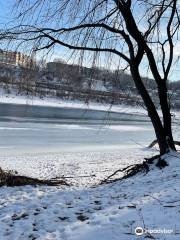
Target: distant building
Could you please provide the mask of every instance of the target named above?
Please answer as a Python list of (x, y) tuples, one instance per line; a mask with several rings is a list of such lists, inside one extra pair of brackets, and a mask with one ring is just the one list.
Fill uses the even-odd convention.
[(2, 50), (0, 48), (0, 63), (3, 63), (13, 65), (19, 66), (27, 68), (31, 68), (35, 67), (36, 64), (35, 59), (35, 55), (33, 52), (32, 56), (29, 56), (19, 52), (15, 52)]
[(60, 62), (48, 62), (47, 64), (47, 68), (49, 72), (56, 72), (54, 73), (58, 72), (58, 70), (62, 68), (62, 63)]

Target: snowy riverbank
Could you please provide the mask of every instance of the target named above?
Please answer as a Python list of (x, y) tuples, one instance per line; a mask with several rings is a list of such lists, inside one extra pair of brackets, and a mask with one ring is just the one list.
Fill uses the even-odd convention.
[[(0, 239), (5, 240), (115, 240), (153, 239), (179, 240), (180, 234), (180, 156), (173, 152), (165, 156), (169, 166), (161, 170), (156, 168), (151, 171), (146, 175), (140, 174), (126, 180), (107, 185), (92, 187), (117, 170), (128, 165), (142, 162), (144, 158), (157, 154), (156, 150), (150, 150), (145, 147), (149, 142), (148, 137), (151, 129), (141, 123), (134, 125), (125, 122), (120, 125), (105, 125), (101, 126), (72, 124), (48, 123), (48, 127), (40, 122), (3, 122), (0, 128), (2, 137), (0, 162), (0, 166), (4, 169), (14, 170), (23, 175), (45, 179), (64, 176), (72, 187), (51, 187), (41, 186), (37, 187), (27, 186), (10, 188), (0, 187)], [(55, 99), (27, 99), (23, 97), (3, 96), (0, 102), (41, 106), (79, 107), (103, 110), (110, 107), (99, 104), (91, 103), (88, 106), (81, 102), (62, 101)], [(144, 115), (146, 110), (124, 106), (113, 106), (115, 111), (126, 113)], [(33, 143), (37, 146), (48, 138), (48, 145), (44, 144), (41, 150), (32, 152), (28, 149), (31, 137), (35, 139)], [(136, 227), (141, 227), (150, 232), (137, 237), (134, 232)], [(64, 143), (74, 143), (70, 153), (66, 150), (65, 145), (60, 145), (60, 140)], [(147, 133), (141, 136), (143, 140), (143, 146), (140, 140), (136, 141), (135, 135), (140, 136), (143, 132)], [(178, 128), (175, 124), (174, 131), (178, 139)], [(18, 150), (18, 145), (24, 148), (25, 153)], [(111, 138), (119, 141), (111, 143)], [(57, 148), (51, 149), (56, 142)], [(81, 142), (77, 136), (77, 131), (81, 138)], [(122, 136), (118, 134), (118, 132), (123, 132)], [(157, 234), (157, 231), (166, 233)], [(131, 132), (131, 138), (127, 138)], [(122, 145), (121, 140), (126, 143)], [(83, 147), (80, 145), (83, 140)], [(92, 142), (96, 145), (91, 146)]]
[[(170, 165), (162, 170), (156, 169), (152, 170), (146, 175), (141, 174), (126, 180), (108, 185), (100, 186), (95, 188), (79, 187), (72, 187), (68, 188), (62, 187), (29, 187), (31, 186), (10, 188), (4, 187), (1, 188), (0, 207), (1, 208), (0, 223), (1, 228), (0, 235), (0, 239), (7, 240), (22, 240), (26, 239), (49, 240), (116, 240), (149, 239), (156, 239), (179, 240), (180, 228), (179, 222), (180, 216), (180, 156), (173, 152), (165, 157)], [(141, 227), (151, 231), (151, 235), (145, 234), (139, 239), (134, 233), (136, 227)], [(21, 161), (21, 166), (18, 164), (14, 165), (13, 169), (26, 171), (27, 166), (27, 162)], [(49, 162), (49, 166), (45, 164), (40, 166), (46, 168), (53, 170), (53, 163)], [(133, 151), (129, 151), (129, 155), (124, 153), (124, 158), (132, 158)], [(155, 233), (158, 229), (162, 231), (166, 230), (169, 233), (163, 234), (159, 234)], [(139, 151), (137, 155), (143, 158), (145, 151)], [(97, 165), (96, 171), (98, 175), (101, 164)], [(37, 166), (28, 170), (30, 172), (36, 171)], [(154, 153), (147, 150), (146, 155), (151, 155)], [(86, 166), (86, 175), (91, 167)], [(100, 180), (107, 174), (98, 176)], [(9, 161), (9, 167), (13, 165), (12, 161)], [(134, 159), (138, 158), (134, 153)], [(114, 165), (118, 164), (115, 161)]]
[[(58, 98), (52, 97), (47, 97), (41, 98), (33, 96), (28, 96), (12, 94), (6, 94), (2, 91), (0, 91), (0, 103), (15, 104), (33, 106), (55, 107), (65, 108), (82, 109), (94, 110), (112, 112), (119, 113), (128, 114), (145, 117), (147, 116), (147, 112), (145, 108), (140, 106), (133, 106), (121, 104), (116, 105), (104, 104), (94, 102), (90, 102), (87, 104), (81, 101), (77, 100), (63, 100)], [(180, 118), (180, 111), (174, 110), (172, 110), (173, 116), (173, 118), (178, 119)]]
[(90, 104), (84, 104), (86, 103), (76, 100), (63, 100), (58, 98), (50, 97), (45, 97), (42, 99), (38, 97), (30, 96), (24, 96), (12, 94), (7, 94), (1, 93), (0, 96), (0, 103), (24, 104), (25, 104), (33, 106), (41, 106), (56, 107), (77, 108), (94, 110), (111, 111), (123, 113), (134, 114), (146, 115), (146, 111), (142, 108), (137, 106), (134, 110), (134, 107), (129, 106), (125, 105), (117, 105), (103, 104), (92, 102), (88, 103)]

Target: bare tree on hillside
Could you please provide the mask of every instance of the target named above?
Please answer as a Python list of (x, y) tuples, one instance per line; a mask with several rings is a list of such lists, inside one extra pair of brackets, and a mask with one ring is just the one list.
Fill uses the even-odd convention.
[[(143, 100), (155, 131), (161, 154), (168, 152), (171, 149), (175, 150), (174, 140), (173, 140), (171, 119), (170, 104), (168, 100), (168, 79), (173, 62), (174, 52), (174, 47), (177, 42), (180, 22), (179, 11), (180, 4), (178, 0), (111, 0), (35, 0), (31, 1), (25, 0), (20, 0), (17, 6), (19, 25), (7, 30), (4, 36), (18, 41), (27, 42), (32, 42), (36, 46), (36, 50), (49, 50), (56, 45), (63, 46), (71, 50), (81, 52), (81, 56), (85, 56), (86, 52), (90, 54), (94, 52), (99, 61), (111, 62), (111, 66), (120, 60), (123, 66), (129, 69), (136, 87)], [(142, 80), (141, 73), (141, 68), (148, 68), (155, 81), (160, 104), (160, 114), (156, 109), (155, 104)], [(29, 18), (30, 14), (34, 16)]]

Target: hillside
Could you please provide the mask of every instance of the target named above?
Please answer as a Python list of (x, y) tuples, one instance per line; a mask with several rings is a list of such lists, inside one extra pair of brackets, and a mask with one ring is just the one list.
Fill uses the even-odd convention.
[[(13, 93), (18, 96), (38, 97), (42, 98), (49, 97), (55, 97), (61, 100), (78, 100), (87, 103), (90, 101), (106, 104), (124, 104), (133, 106), (136, 105), (143, 105), (141, 98), (137, 92), (133, 82), (131, 76), (121, 71), (112, 71), (105, 69), (91, 68), (87, 68), (75, 65), (70, 65), (59, 62), (53, 62), (46, 64), (48, 65), (42, 68), (37, 67), (33, 69), (28, 69), (11, 65), (1, 64), (0, 73), (0, 87), (5, 94), (9, 94)], [(180, 82), (172, 82), (169, 86), (169, 94), (171, 101), (172, 108), (179, 109), (180, 107)], [(158, 108), (159, 102), (157, 96), (157, 91), (153, 79), (143, 78), (144, 83), (148, 89), (150, 94), (155, 101)]]

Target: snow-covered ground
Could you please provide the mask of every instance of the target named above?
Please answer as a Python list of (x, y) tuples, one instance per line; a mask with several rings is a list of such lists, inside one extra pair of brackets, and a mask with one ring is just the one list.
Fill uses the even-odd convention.
[(56, 177), (65, 177), (68, 183), (72, 184), (75, 186), (86, 186), (90, 187), (95, 184), (99, 183), (102, 179), (108, 176), (118, 169), (123, 168), (131, 164), (139, 163), (143, 161), (144, 157), (151, 156), (153, 155), (153, 153), (144, 149), (136, 149), (132, 143), (132, 147), (129, 145), (115, 150), (115, 151), (110, 150), (98, 151), (100, 152), (94, 151), (69, 152), (57, 153), (47, 152), (19, 154), (20, 155), (10, 154), (13, 156), (4, 156), (0, 156), (0, 165), (3, 169), (10, 170), (16, 170), (20, 175), (24, 175), (44, 179), (48, 179)]
[(88, 103), (90, 104), (85, 104), (84, 102), (76, 100), (63, 100), (58, 98), (52, 97), (45, 97), (42, 99), (38, 97), (32, 96), (27, 96), (11, 94), (5, 94), (5, 93), (1, 91), (0, 94), (0, 103), (7, 103), (24, 104), (40, 106), (62, 107), (79, 108), (86, 109), (101, 110), (105, 110), (117, 112), (146, 115), (146, 110), (142, 108), (138, 107), (134, 108), (130, 106), (124, 105), (117, 105), (103, 104), (92, 102)]
[[(144, 239), (157, 239), (180, 240), (180, 156), (172, 151), (166, 158), (169, 166), (161, 170), (155, 168), (146, 175), (139, 174), (122, 182), (116, 182), (112, 184), (93, 187), (82, 186), (62, 187), (33, 187), (29, 186), (12, 188), (2, 187), (0, 198), (0, 239), (5, 240), (23, 240), (27, 239), (48, 240), (121, 240)], [(92, 185), (102, 179), (110, 173), (107, 169), (113, 171), (123, 165), (127, 164), (126, 158), (132, 161), (142, 161), (144, 156), (150, 156), (156, 152), (143, 149), (135, 150), (133, 149), (119, 153), (119, 159), (117, 158), (118, 154), (111, 156), (111, 161), (104, 165), (105, 159), (101, 158), (101, 162), (96, 155), (97, 163), (93, 173), (91, 164), (82, 164), (82, 170), (84, 167), (84, 173), (80, 171), (77, 175), (95, 173), (96, 177), (89, 178), (87, 182)], [(57, 173), (56, 169), (60, 170), (57, 160), (47, 162), (45, 159), (39, 162), (33, 159), (31, 164), (29, 159), (26, 161), (19, 159), (10, 159), (6, 161), (8, 168), (15, 169), (22, 173), (34, 176), (40, 175), (47, 177), (49, 173)], [(70, 175), (76, 177), (76, 161), (72, 160), (71, 164), (68, 166)], [(134, 232), (136, 227), (141, 227), (151, 234), (145, 233), (141, 237), (137, 237)], [(154, 231), (166, 231), (166, 233), (158, 234)], [(78, 182), (83, 182), (83, 177), (79, 177)]]
[[(20, 174), (33, 177), (44, 178), (60, 177), (65, 176), (68, 183), (72, 185), (71, 187), (60, 186), (56, 187), (39, 186), (37, 187), (28, 186), (9, 188), (11, 187), (0, 187), (0, 240), (36, 240), (122, 240), (145, 239), (155, 239), (180, 240), (180, 155), (173, 152), (165, 156), (169, 166), (161, 170), (155, 168), (147, 174), (139, 174), (131, 178), (122, 181), (107, 185), (97, 186), (98, 183), (118, 169), (134, 163), (139, 163), (143, 161), (144, 157), (150, 157), (158, 153), (154, 150), (149, 150), (140, 146), (132, 141), (132, 145), (122, 146), (113, 150), (107, 147), (106, 151), (98, 151), (91, 152), (86, 150), (78, 152), (50, 152), (47, 146), (46, 152), (14, 154), (8, 149), (6, 155), (0, 156), (0, 166), (4, 169), (16, 170)], [(48, 98), (42, 100), (38, 98), (27, 98), (23, 96), (6, 95), (2, 94), (0, 98), (0, 103), (6, 103), (27, 104), (45, 106), (53, 106), (81, 108), (87, 108), (101, 110), (109, 110), (110, 106), (94, 103), (90, 103), (88, 106), (81, 102), (63, 101), (58, 99)], [(125, 113), (138, 114), (142, 115), (146, 114), (144, 109), (125, 106), (113, 106), (111, 110)], [(123, 131), (126, 136), (128, 131), (133, 132), (133, 128), (139, 134), (142, 127), (128, 127), (112, 125), (104, 128), (110, 128), (114, 131)], [(150, 233), (144, 233), (140, 238), (135, 235), (135, 227), (141, 227)], [(8, 125), (1, 130), (6, 131), (19, 131), (15, 124), (12, 128)], [(65, 128), (70, 126), (68, 124), (62, 125), (56, 125), (56, 132), (59, 127)], [(77, 125), (71, 125), (70, 133), (74, 127), (77, 131)], [(156, 231), (166, 231), (166, 233), (157, 234)], [(27, 127), (20, 131), (30, 131)], [(84, 126), (78, 126), (79, 130)], [(25, 137), (28, 139), (26, 132)], [(21, 138), (19, 133), (18, 137)]]
[[(113, 105), (109, 104), (103, 104), (95, 102), (90, 102), (87, 104), (81, 101), (77, 100), (64, 100), (54, 97), (45, 97), (42, 99), (38, 97), (33, 96), (17, 95), (14, 93), (9, 94), (5, 94), (4, 91), (0, 90), (0, 103), (24, 104), (25, 104), (37, 106), (60, 107), (71, 108), (77, 108), (86, 109), (99, 110), (116, 112), (121, 113), (125, 113), (135, 115), (147, 116), (147, 112), (145, 108), (138, 106), (133, 106), (121, 104), (115, 105), (114, 103)], [(172, 111), (174, 118), (180, 118), (180, 111)]]

